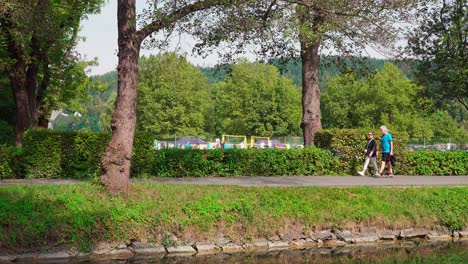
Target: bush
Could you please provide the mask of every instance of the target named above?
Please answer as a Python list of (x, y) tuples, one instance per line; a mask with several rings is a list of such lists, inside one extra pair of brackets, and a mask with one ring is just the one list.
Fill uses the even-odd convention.
[(11, 145), (1, 144), (0, 145), (0, 179), (12, 178), (14, 175), (13, 165), (13, 161), (15, 156), (15, 147)]
[(424, 150), (415, 152), (406, 151), (399, 160), (397, 167), (399, 174), (408, 175), (468, 175), (468, 152), (464, 151), (431, 151)]
[(23, 142), (23, 154), (20, 163), (20, 175), (27, 179), (38, 178), (58, 178), (62, 176), (61, 155), (62, 141), (61, 143), (62, 132), (40, 129), (35, 130), (29, 130), (24, 133)]
[[(152, 145), (153, 135), (139, 133), (135, 134), (132, 162), (131, 177), (178, 177), (191, 176), (195, 177), (214, 176), (270, 176), (293, 175), (351, 175), (361, 169), (364, 157), (363, 151), (366, 141), (366, 134), (363, 130), (345, 129), (326, 129), (318, 132), (315, 137), (318, 148), (313, 146), (302, 149), (235, 149), (195, 150), (175, 149), (153, 150)], [(70, 178), (89, 179), (101, 175), (100, 160), (110, 139), (110, 133), (76, 132), (63, 132), (35, 129), (25, 132), (22, 154), (15, 154), (15, 148), (0, 147), (0, 178), (7, 178), (17, 174), (25, 178)], [(395, 133), (395, 152), (397, 159), (396, 173), (400, 175), (467, 175), (468, 152), (453, 152), (425, 151), (409, 152), (404, 150), (407, 136)]]
[(217, 149), (213, 150), (194, 150), (172, 149), (155, 151), (156, 156), (154, 170), (152, 175), (157, 176), (170, 177), (193, 176), (270, 176), (293, 175), (318, 175), (335, 174), (334, 172), (338, 166), (338, 160), (331, 155), (328, 151), (313, 147), (309, 147), (302, 150), (298, 149), (281, 150), (279, 149), (250, 149), (244, 150), (240, 149), (228, 150)]

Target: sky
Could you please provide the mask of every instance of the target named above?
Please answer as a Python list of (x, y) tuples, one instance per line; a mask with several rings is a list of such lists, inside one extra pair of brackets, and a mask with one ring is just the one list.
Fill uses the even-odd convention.
[[(82, 55), (84, 59), (89, 60), (97, 57), (99, 65), (90, 69), (90, 75), (94, 75), (103, 74), (116, 69), (118, 61), (117, 54), (117, 0), (109, 0), (102, 8), (100, 14), (89, 15), (87, 19), (83, 20), (81, 24), (80, 36), (85, 38), (85, 41), (80, 41), (77, 47), (78, 52)], [(186, 55), (188, 61), (197, 66), (210, 66), (214, 65), (219, 61), (219, 57), (215, 54), (211, 55), (206, 58), (191, 55), (191, 50), (195, 41), (189, 37), (173, 41), (169, 50), (174, 50), (177, 48), (178, 52)], [(144, 8), (146, 4), (146, 0), (137, 0), (137, 13)], [(157, 53), (158, 51), (142, 49), (139, 55), (146, 56)], [(383, 55), (377, 53), (373, 50), (369, 49), (370, 57), (383, 58)], [(246, 56), (249, 57), (248, 52)]]
[[(103, 74), (116, 69), (118, 61), (117, 54), (118, 47), (117, 44), (117, 0), (109, 0), (101, 9), (100, 14), (89, 15), (87, 19), (83, 20), (81, 24), (80, 36), (86, 39), (78, 43), (77, 50), (85, 59), (90, 60), (97, 57), (99, 65), (90, 69), (90, 74), (93, 75)], [(210, 66), (216, 64), (219, 58), (214, 55), (209, 56), (206, 58), (192, 56), (190, 53), (193, 42), (191, 38), (181, 39), (177, 39), (177, 44), (173, 44), (171, 48), (175, 50), (176, 46), (182, 53), (187, 53), (187, 59), (193, 64), (199, 66)], [(141, 10), (145, 4), (146, 0), (137, 0), (137, 10)], [(146, 50), (142, 49), (140, 55), (145, 55), (156, 54), (156, 51)]]

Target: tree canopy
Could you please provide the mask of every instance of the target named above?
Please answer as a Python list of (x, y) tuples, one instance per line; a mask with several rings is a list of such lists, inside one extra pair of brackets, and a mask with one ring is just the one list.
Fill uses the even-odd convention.
[(175, 135), (196, 136), (205, 136), (213, 133), (212, 126), (213, 113), (212, 98), (209, 88), (207, 78), (202, 72), (187, 62), (185, 58), (174, 53), (164, 53), (156, 56), (142, 57), (139, 64), (139, 79), (138, 88), (139, 96), (137, 102), (137, 129), (143, 131), (148, 132), (161, 137), (166, 137)]
[(85, 67), (84, 63), (78, 63), (79, 59), (74, 50), (78, 40), (79, 25), (82, 18), (88, 14), (98, 11), (104, 0), (81, 1), (69, 0), (65, 1), (53, 0), (7, 0), (0, 3), (0, 75), (8, 77), (8, 86), (12, 89), (16, 104), (16, 144), (21, 145), (23, 131), (32, 126), (47, 126), (47, 119), (52, 109), (65, 104), (69, 105), (77, 95), (85, 95), (81, 92), (88, 88), (84, 71)]
[(312, 144), (315, 132), (321, 129), (320, 94), (318, 73), (319, 69), (319, 54), (325, 51), (334, 52), (346, 56), (365, 53), (366, 47), (370, 46), (392, 48), (399, 29), (395, 22), (405, 20), (411, 9), (416, 1), (378, 1), (374, 0), (356, 1), (352, 0), (342, 1), (279, 1), (273, 0), (269, 1), (243, 3), (248, 7), (229, 10), (222, 16), (206, 20), (200, 18), (194, 22), (197, 26), (193, 27), (193, 33), (201, 40), (195, 50), (202, 53), (207, 47), (219, 46), (224, 43), (228, 43), (228, 59), (234, 54), (240, 53), (248, 47), (254, 47), (258, 54), (274, 58), (283, 57), (300, 57), (302, 65), (302, 116), (301, 125), (306, 146)]
[(426, 87), (427, 95), (436, 100), (436, 103), (440, 108), (444, 102), (452, 103), (456, 102), (462, 105), (468, 111), (468, 2), (465, 0), (442, 0), (424, 7), (419, 11), (417, 22), (419, 26), (409, 35), (408, 50), (418, 61), (416, 73), (419, 82)]
[(292, 81), (280, 75), (276, 67), (260, 63), (250, 63), (240, 59), (238, 64), (233, 65), (229, 76), (226, 81), (215, 84), (213, 88), (215, 96), (216, 130), (219, 134), (223, 133), (247, 135), (268, 136), (275, 136), (296, 135), (300, 135), (300, 93), (297, 87), (293, 85)]

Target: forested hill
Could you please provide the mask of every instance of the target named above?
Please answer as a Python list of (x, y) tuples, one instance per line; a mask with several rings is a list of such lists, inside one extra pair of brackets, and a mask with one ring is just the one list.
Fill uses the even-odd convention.
[[(379, 59), (362, 59), (356, 60), (344, 59), (337, 57), (322, 57), (320, 63), (320, 69), (319, 74), (320, 86), (322, 90), (326, 87), (326, 78), (333, 77), (341, 73), (346, 72), (353, 71), (363, 76), (367, 76), (372, 74), (377, 71), (382, 69), (387, 60)], [(276, 66), (282, 75), (292, 80), (296, 86), (301, 87), (302, 85), (302, 68), (300, 59), (291, 59), (287, 61), (274, 60), (270, 62)], [(216, 66), (214, 67), (202, 67), (200, 69), (208, 78), (210, 84), (225, 80), (229, 68), (225, 66)], [(412, 68), (409, 62), (391, 61), (391, 63), (396, 64), (409, 78), (413, 78), (410, 69)]]
[[(321, 58), (319, 75), (320, 85), (322, 91), (326, 86), (327, 78), (335, 76), (343, 72), (348, 72), (352, 70), (363, 76), (368, 76), (381, 69), (387, 60), (379, 59), (354, 60), (346, 59), (341, 59), (337, 57), (329, 57), (327, 58)], [(302, 68), (300, 59), (292, 59), (285, 62), (274, 60), (271, 63), (276, 66), (282, 75), (292, 80), (296, 86), (301, 87), (302, 85)], [(106, 101), (112, 93), (117, 91), (117, 74), (115, 70), (101, 75), (93, 76), (94, 79), (107, 84), (110, 86), (102, 93), (98, 92), (92, 92), (92, 96), (99, 96), (104, 101)], [(209, 84), (213, 84), (225, 80), (229, 70), (229, 65), (221, 65), (223, 66), (203, 67), (198, 68), (207, 76)], [(390, 61), (396, 65), (410, 78), (412, 78), (410, 64), (406, 62)]]

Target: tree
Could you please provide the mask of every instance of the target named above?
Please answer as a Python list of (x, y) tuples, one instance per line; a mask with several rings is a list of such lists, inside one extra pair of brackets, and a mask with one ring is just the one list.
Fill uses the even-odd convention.
[(78, 58), (73, 49), (77, 43), (80, 20), (87, 14), (98, 10), (104, 0), (81, 1), (69, 0), (65, 1), (53, 0), (8, 0), (0, 2), (0, 74), (8, 77), (10, 89), (12, 89), (16, 105), (16, 145), (21, 146), (23, 133), (26, 129), (36, 125), (47, 126), (47, 117), (55, 102), (69, 102), (80, 91), (76, 87), (82, 88), (87, 86), (82, 84), (86, 77), (83, 66), (77, 63)]
[(297, 135), (300, 131), (300, 93), (290, 80), (281, 76), (275, 66), (258, 63), (251, 63), (241, 60), (237, 65), (233, 65), (230, 75), (226, 81), (215, 84), (213, 90), (215, 91), (216, 124), (218, 133), (265, 136), (274, 136)]
[(386, 63), (383, 69), (366, 79), (358, 79), (355, 74), (351, 73), (341, 75), (329, 80), (327, 88), (322, 97), (322, 105), (325, 127), (352, 128), (365, 128), (372, 129), (384, 124), (395, 130), (408, 132), (413, 139), (431, 138), (433, 134), (433, 127), (429, 117), (425, 112), (432, 107), (430, 101), (420, 96), (422, 88), (409, 79), (394, 64)]
[(175, 28), (177, 21), (181, 24), (193, 14), (203, 12), (205, 17), (212, 16), (224, 6), (235, 3), (238, 1), (224, 0), (184, 1), (168, 1), (154, 2), (143, 16), (149, 23), (142, 22), (138, 31), (137, 27), (136, 6), (135, 0), (118, 0), (117, 16), (118, 20), (118, 88), (115, 109), (113, 113), (111, 126), (112, 132), (112, 137), (107, 147), (101, 164), (104, 174), (100, 177), (101, 181), (110, 192), (115, 195), (128, 192), (131, 161), (133, 144), (136, 122), (137, 84), (138, 80), (138, 64), (140, 49), (143, 41), (152, 34), (161, 32), (165, 30), (170, 33)]
[(207, 133), (213, 133), (211, 126), (214, 115), (212, 105), (212, 100), (207, 78), (204, 74), (189, 63), (185, 58), (174, 53), (165, 53), (157, 56), (141, 57), (139, 65), (139, 75), (138, 92), (140, 95), (137, 101), (137, 129), (157, 135), (165, 137), (176, 135), (189, 135), (193, 136), (200, 135)]
[(201, 40), (195, 50), (202, 53), (206, 47), (218, 46), (225, 42), (234, 43), (234, 47), (230, 46), (232, 51), (227, 57), (232, 57), (232, 53), (238, 53), (245, 46), (255, 46), (260, 47), (259, 52), (261, 56), (278, 57), (295, 57), (299, 55), (302, 65), (302, 127), (305, 145), (313, 144), (315, 132), (321, 129), (320, 94), (318, 79), (319, 61), (319, 52), (326, 50), (339, 53), (346, 56), (362, 54), (367, 46), (371, 45), (387, 47), (391, 46), (399, 30), (395, 23), (406, 19), (406, 13), (415, 1), (400, 0), (390, 1), (370, 0), (356, 1), (352, 0), (328, 1), (311, 0), (305, 1), (284, 1), (272, 0), (251, 3), (248, 8), (236, 9), (222, 17), (210, 20), (211, 24), (201, 19), (194, 33)]
[(418, 17), (418, 27), (410, 33), (408, 44), (408, 52), (418, 60), (416, 72), (416, 76), (420, 83), (427, 88), (428, 96), (435, 99), (438, 106), (440, 107), (442, 102), (458, 102), (468, 111), (468, 2), (465, 0), (443, 0), (431, 5), (425, 6), (419, 10)]

